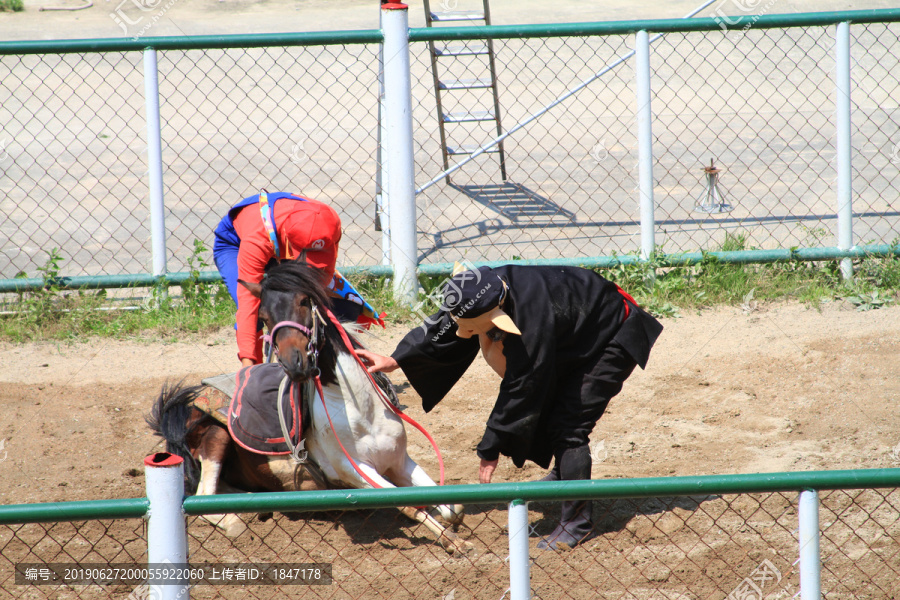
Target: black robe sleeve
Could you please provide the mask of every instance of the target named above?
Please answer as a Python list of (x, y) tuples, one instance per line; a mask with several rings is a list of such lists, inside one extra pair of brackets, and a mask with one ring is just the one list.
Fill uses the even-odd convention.
[(462, 339), (456, 335), (457, 327), (447, 312), (442, 311), (426, 320), (424, 324), (408, 333), (398, 345), (392, 356), (398, 363), (412, 386), (422, 399), (423, 410), (430, 412), (438, 402), (443, 399), (462, 376), (477, 356), (480, 346), (477, 338)]

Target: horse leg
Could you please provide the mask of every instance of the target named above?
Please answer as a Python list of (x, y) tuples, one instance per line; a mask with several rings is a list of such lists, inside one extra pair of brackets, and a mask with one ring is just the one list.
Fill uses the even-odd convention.
[[(472, 544), (459, 538), (456, 533), (447, 529), (438, 522), (433, 516), (423, 509), (412, 507), (399, 507), (400, 512), (412, 519), (423, 524), (433, 533), (437, 536), (437, 541), (449, 554), (460, 553), (466, 554), (475, 548)], [(365, 463), (359, 463), (360, 470), (380, 487), (387, 488), (397, 487), (395, 485), (377, 473), (375, 469)], [(358, 477), (360, 486), (365, 488), (372, 487), (362, 477)], [(435, 485), (432, 480), (430, 485)]]
[[(440, 505), (436, 507), (443, 519), (453, 527), (456, 532), (464, 519), (464, 509), (463, 505), (457, 504), (455, 505)], [(424, 470), (424, 469), (407, 456), (407, 469), (412, 468), (410, 472), (411, 485), (418, 486), (437, 485)]]
[[(227, 451), (231, 440), (227, 431), (221, 427), (215, 426), (209, 428), (202, 438), (199, 449), (198, 456), (201, 467), (201, 475), (196, 495), (214, 495), (220, 491), (220, 484), (219, 479)], [(201, 517), (215, 526), (221, 528), (228, 537), (237, 537), (246, 530), (246, 525), (236, 514), (208, 514)]]
[[(393, 479), (397, 485), (402, 487), (413, 486), (437, 486), (436, 482), (426, 473), (424, 469), (420, 466), (407, 455), (405, 458), (402, 470), (391, 472), (394, 476)], [(454, 531), (458, 531), (459, 526), (462, 525), (464, 517), (464, 507), (461, 505), (440, 505), (435, 507), (445, 521), (453, 527)]]

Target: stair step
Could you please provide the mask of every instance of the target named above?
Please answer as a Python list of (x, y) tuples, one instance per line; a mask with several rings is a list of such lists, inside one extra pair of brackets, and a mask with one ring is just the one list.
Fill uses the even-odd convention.
[(485, 44), (477, 44), (479, 45), (456, 46), (446, 46), (442, 48), (435, 48), (434, 53), (437, 56), (463, 56), (484, 55), (488, 54), (488, 46)]
[(492, 88), (492, 80), (489, 78), (482, 78), (480, 79), (451, 79), (444, 81), (439, 81), (439, 86), (442, 90), (465, 89), (477, 89)]
[[(478, 145), (465, 145), (465, 144), (458, 147), (447, 146), (447, 153), (450, 155), (461, 155), (472, 154), (482, 147)], [(486, 153), (499, 153), (499, 146), (497, 144), (484, 152)]]
[(485, 111), (470, 111), (447, 113), (443, 115), (443, 122), (448, 123), (472, 122), (485, 121), (491, 121), (496, 119), (492, 110), (487, 110)]
[(430, 15), (432, 21), (446, 22), (463, 21), (471, 21), (484, 20), (485, 16), (483, 11), (464, 11), (449, 11), (437, 13), (433, 12)]

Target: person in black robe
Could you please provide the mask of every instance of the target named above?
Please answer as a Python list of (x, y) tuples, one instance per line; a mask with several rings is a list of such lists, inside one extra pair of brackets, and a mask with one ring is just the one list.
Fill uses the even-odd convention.
[[(481, 349), (488, 363), (502, 378), (497, 399), (476, 452), (480, 459), (479, 481), (489, 484), (500, 454), (508, 455), (518, 468), (528, 459), (545, 468), (554, 467), (543, 480), (590, 479), (592, 462), (587, 439), (612, 397), (617, 395), (636, 365), (646, 366), (651, 348), (664, 328), (619, 287), (590, 270), (571, 267), (510, 265), (495, 268), (483, 267), (457, 274), (444, 285), (442, 309), (404, 337), (390, 358), (363, 350), (358, 351), (373, 372), (389, 372), (400, 367), (420, 397), (427, 413), (455, 386)], [(572, 547), (588, 538), (593, 529), (591, 501), (563, 501), (560, 524), (538, 547), (557, 549), (560, 543)]]

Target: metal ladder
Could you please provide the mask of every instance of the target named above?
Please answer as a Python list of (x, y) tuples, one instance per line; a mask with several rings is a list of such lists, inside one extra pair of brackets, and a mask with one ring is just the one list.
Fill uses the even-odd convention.
[[(449, 157), (455, 155), (470, 155), (479, 149), (483, 143), (448, 146), (447, 125), (491, 121), (496, 122), (496, 136), (502, 135), (498, 89), (492, 40), (488, 39), (481, 43), (465, 40), (462, 45), (451, 45), (441, 42), (429, 42), (437, 112), (444, 170), (450, 169)], [(432, 13), (429, 0), (424, 0), (427, 27), (433, 27), (435, 23), (462, 22), (490, 25), (489, 0), (482, 0), (483, 10), (456, 10), (458, 0), (441, 0), (441, 5), (445, 10)], [(461, 90), (492, 90), (492, 107), (485, 110), (466, 110), (459, 112), (444, 113), (442, 94), (451, 94)], [(487, 59), (489, 77), (472, 79), (452, 79), (439, 77), (440, 59), (455, 60), (465, 60), (467, 56), (470, 64)], [(498, 154), (502, 180), (507, 181), (504, 146), (501, 142), (484, 153)], [(447, 184), (451, 184), (449, 174), (445, 179)]]

